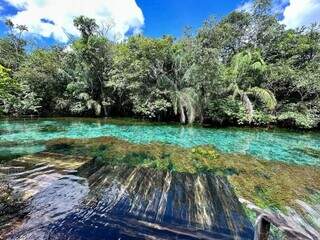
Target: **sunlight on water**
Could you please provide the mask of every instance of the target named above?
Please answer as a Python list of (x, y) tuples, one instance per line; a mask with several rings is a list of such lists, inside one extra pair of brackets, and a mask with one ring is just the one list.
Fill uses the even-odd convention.
[(270, 131), (258, 129), (254, 130), (236, 128), (214, 129), (183, 127), (167, 125), (120, 125), (112, 124), (96, 121), (92, 122), (88, 121), (58, 120), (53, 119), (51, 120), (6, 121), (0, 121), (0, 158), (5, 155), (31, 153), (39, 152), (44, 150), (44, 145), (39, 142), (59, 138), (92, 138), (104, 136), (111, 136), (137, 143), (147, 143), (156, 141), (164, 143), (175, 144), (185, 147), (189, 147), (208, 144), (213, 145), (222, 152), (247, 154), (268, 160), (277, 160), (292, 163), (314, 165), (319, 165), (320, 145), (320, 133), (303, 133), (279, 131), (274, 130)]
[(224, 178), (211, 175), (197, 175), (163, 172), (145, 168), (106, 167), (85, 178), (58, 171), (49, 166), (42, 166), (25, 172), (10, 175), (10, 180), (16, 191), (20, 192), (24, 198), (29, 199), (29, 204), (26, 210), (27, 216), (20, 224), (7, 235), (7, 239), (112, 239), (213, 239), (253, 239), (253, 227), (249, 220), (245, 217), (243, 209)]
[[(43, 119), (23, 121), (0, 121), (0, 174), (19, 197), (17, 199), (25, 204), (21, 208), (21, 219), (7, 214), (10, 223), (0, 235), (12, 239), (138, 239), (254, 239), (254, 221), (263, 218), (257, 218), (256, 212), (271, 220), (278, 228), (272, 232), (277, 240), (282, 233), (278, 233), (280, 228), (289, 236), (319, 236), (320, 197), (318, 171), (320, 151), (320, 134), (273, 130), (229, 128), (217, 129), (196, 128), (171, 125), (134, 124), (130, 123), (112, 124), (101, 120)], [(178, 163), (186, 165), (188, 158), (191, 163), (205, 159), (216, 167), (235, 168), (235, 171), (201, 171), (171, 171), (172, 168), (154, 168), (144, 165), (128, 165), (127, 160), (140, 162), (138, 157), (151, 158), (160, 153), (161, 159), (169, 160), (162, 146), (170, 152), (171, 167)], [(112, 165), (112, 161), (97, 166), (98, 158), (84, 155), (87, 149), (101, 157), (118, 156), (116, 165)], [(222, 152), (210, 159), (205, 146), (189, 149), (176, 148), (172, 144), (185, 147), (212, 145)], [(294, 165), (256, 160), (240, 154), (248, 154), (258, 158), (300, 164)], [(61, 138), (92, 139), (84, 141), (66, 139), (60, 140), (50, 149), (48, 141)], [(93, 139), (101, 136), (112, 136), (120, 139)], [(139, 144), (157, 142), (171, 144), (164, 146), (160, 144), (148, 145)], [(38, 153), (10, 161), (6, 160), (33, 153)], [(82, 148), (81, 154), (77, 156), (77, 145)], [(155, 155), (146, 151), (151, 147)], [(64, 153), (66, 149), (70, 151), (70, 155)], [(216, 149), (208, 148), (214, 153)], [(143, 148), (144, 153), (139, 152)]]

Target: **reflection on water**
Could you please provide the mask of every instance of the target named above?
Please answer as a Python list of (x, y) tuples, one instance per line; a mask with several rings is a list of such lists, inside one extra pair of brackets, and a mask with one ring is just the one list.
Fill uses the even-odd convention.
[(58, 171), (51, 166), (39, 165), (36, 168), (19, 173), (11, 174), (9, 178), (11, 183), (22, 196), (29, 201), (27, 209), (28, 214), (19, 227), (8, 235), (8, 239), (147, 239), (207, 239), (211, 238), (226, 239), (253, 239), (253, 226), (246, 217), (241, 206), (225, 178), (211, 175), (196, 175), (167, 172), (144, 168), (110, 167), (104, 167), (86, 177), (80, 177), (64, 171)]
[(297, 208), (298, 210), (293, 209), (288, 207), (285, 213), (279, 211), (273, 212), (269, 210), (265, 210), (260, 208), (248, 201), (244, 199), (240, 199), (240, 201), (259, 216), (256, 220), (256, 235), (257, 237), (262, 230), (261, 227), (263, 224), (263, 220), (273, 224), (274, 230), (283, 232), (287, 238), (285, 239), (306, 240), (314, 240), (320, 239), (320, 204), (308, 204), (300, 200), (296, 200)]
[[(257, 212), (279, 227), (277, 231), (284, 232), (292, 236), (308, 236), (300, 239), (318, 239), (320, 228), (320, 196), (319, 189), (320, 139), (318, 134), (255, 130), (231, 129), (210, 129), (147, 125), (119, 125), (98, 121), (94, 122), (54, 120), (0, 122), (0, 163), (7, 162), (5, 166), (0, 164), (0, 178), (3, 172), (16, 193), (24, 200), (22, 221), (13, 219), (10, 223), (13, 228), (2, 230), (0, 225), (0, 238), (4, 231), (7, 239), (251, 239), (255, 236), (252, 220), (256, 220), (257, 205), (261, 207)], [(238, 196), (256, 203), (248, 208), (238, 202)], [(227, 153), (243, 153), (269, 160), (277, 160), (287, 162), (263, 161), (239, 154), (223, 154)], [(30, 153), (38, 153), (8, 162), (6, 160)], [(169, 145), (157, 144), (141, 145), (155, 141), (169, 143)], [(193, 147), (205, 144), (214, 145), (220, 152), (209, 146)], [(102, 136), (114, 136), (120, 138), (107, 138), (93, 139)], [(237, 195), (233, 191), (228, 180), (232, 183)], [(61, 137), (66, 139), (50, 141)], [(193, 148), (180, 148), (176, 145)], [(118, 139), (125, 139), (130, 142), (125, 142)], [(276, 234), (274, 239), (281, 239)], [(177, 171), (172, 172), (163, 169)]]
[[(0, 158), (5, 155), (16, 154), (22, 154), (24, 149), (26, 153), (33, 153), (42, 151), (44, 146), (41, 142), (53, 139), (62, 138), (92, 138), (104, 136), (112, 136), (132, 142), (137, 143), (147, 143), (155, 141), (166, 143), (175, 144), (185, 147), (189, 147), (208, 144), (213, 145), (222, 152), (247, 154), (268, 160), (279, 160), (291, 163), (315, 165), (320, 165), (320, 137), (319, 133), (301, 133), (278, 131), (250, 130), (237, 128), (215, 129), (193, 128), (181, 127), (166, 125), (115, 125), (101, 120), (91, 121), (53, 119), (49, 120), (9, 121), (0, 121)], [(12, 148), (7, 149), (9, 143), (13, 144)]]

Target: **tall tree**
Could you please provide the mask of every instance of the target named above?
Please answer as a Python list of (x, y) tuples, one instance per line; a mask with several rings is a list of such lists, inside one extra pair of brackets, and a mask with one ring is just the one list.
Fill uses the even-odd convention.
[(251, 122), (253, 114), (254, 108), (252, 101), (250, 100), (250, 96), (253, 96), (259, 99), (268, 109), (273, 110), (275, 109), (277, 103), (276, 99), (274, 95), (270, 90), (260, 87), (256, 77), (260, 75), (266, 70), (266, 66), (263, 60), (258, 52), (245, 51), (235, 55), (232, 59), (231, 63), (226, 69), (226, 76), (230, 82), (229, 89), (232, 91), (234, 99), (239, 96), (244, 105), (248, 115), (249, 122)]
[(23, 33), (29, 30), (27, 28), (25, 25), (16, 25), (9, 19), (5, 20), (5, 24), (9, 30), (9, 31), (8, 35), (3, 38), (0, 38), (0, 64), (1, 64), (6, 67), (11, 69), (14, 70), (18, 69), (19, 65), (22, 61), (25, 56), (25, 51), (26, 42), (23, 38)]
[[(71, 52), (69, 54), (66, 60), (68, 62), (65, 71), (69, 84), (68, 84), (65, 98), (58, 99), (57, 104), (58, 107), (63, 108), (67, 107), (74, 113), (84, 113), (93, 110), (96, 116), (102, 115), (107, 117), (108, 113), (107, 108), (111, 103), (111, 99), (108, 95), (107, 84), (109, 80), (109, 72), (111, 71), (112, 61), (113, 44), (103, 36), (98, 35), (98, 26), (94, 20), (83, 16), (74, 19), (74, 23), (81, 33), (81, 38), (73, 43)], [(72, 69), (68, 69), (70, 65)]]

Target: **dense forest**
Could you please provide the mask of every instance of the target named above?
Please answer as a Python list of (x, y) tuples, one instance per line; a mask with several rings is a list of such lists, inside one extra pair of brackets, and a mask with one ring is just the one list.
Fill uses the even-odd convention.
[(117, 116), (126, 116), (153, 119), (159, 121), (180, 121), (184, 123), (196, 122), (217, 125), (252, 125), (256, 126), (273, 125), (298, 128), (318, 128), (320, 119), (320, 26), (316, 24), (297, 29), (288, 29), (279, 23), (278, 18), (272, 11), (272, 6), (269, 0), (256, 0), (250, 12), (235, 11), (218, 21), (212, 18), (206, 21), (199, 30), (186, 29), (184, 35), (179, 40), (169, 36), (156, 39), (138, 35), (130, 36), (124, 42), (112, 41), (107, 38), (109, 26), (99, 26), (96, 21), (85, 16), (80, 16), (74, 19), (74, 25), (81, 32), (81, 37), (71, 41), (67, 47), (55, 46), (48, 48), (31, 49), (25, 37), (28, 30), (27, 26), (17, 25), (6, 19), (7, 34), (0, 39), (0, 115), (5, 116), (18, 117), (30, 115), (45, 116), (96, 116), (100, 117)]

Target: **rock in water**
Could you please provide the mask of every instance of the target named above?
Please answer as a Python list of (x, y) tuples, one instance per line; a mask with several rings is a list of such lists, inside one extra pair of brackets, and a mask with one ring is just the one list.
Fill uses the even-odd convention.
[(202, 174), (196, 175), (163, 171), (141, 167), (133, 168), (117, 166), (117, 167), (105, 166), (86, 178), (74, 177), (67, 175), (53, 178), (52, 183), (47, 185), (31, 198), (29, 217), (9, 238), (14, 239), (160, 239), (253, 239), (254, 233), (253, 227), (245, 215), (240, 203), (235, 195), (226, 178), (209, 174)]

